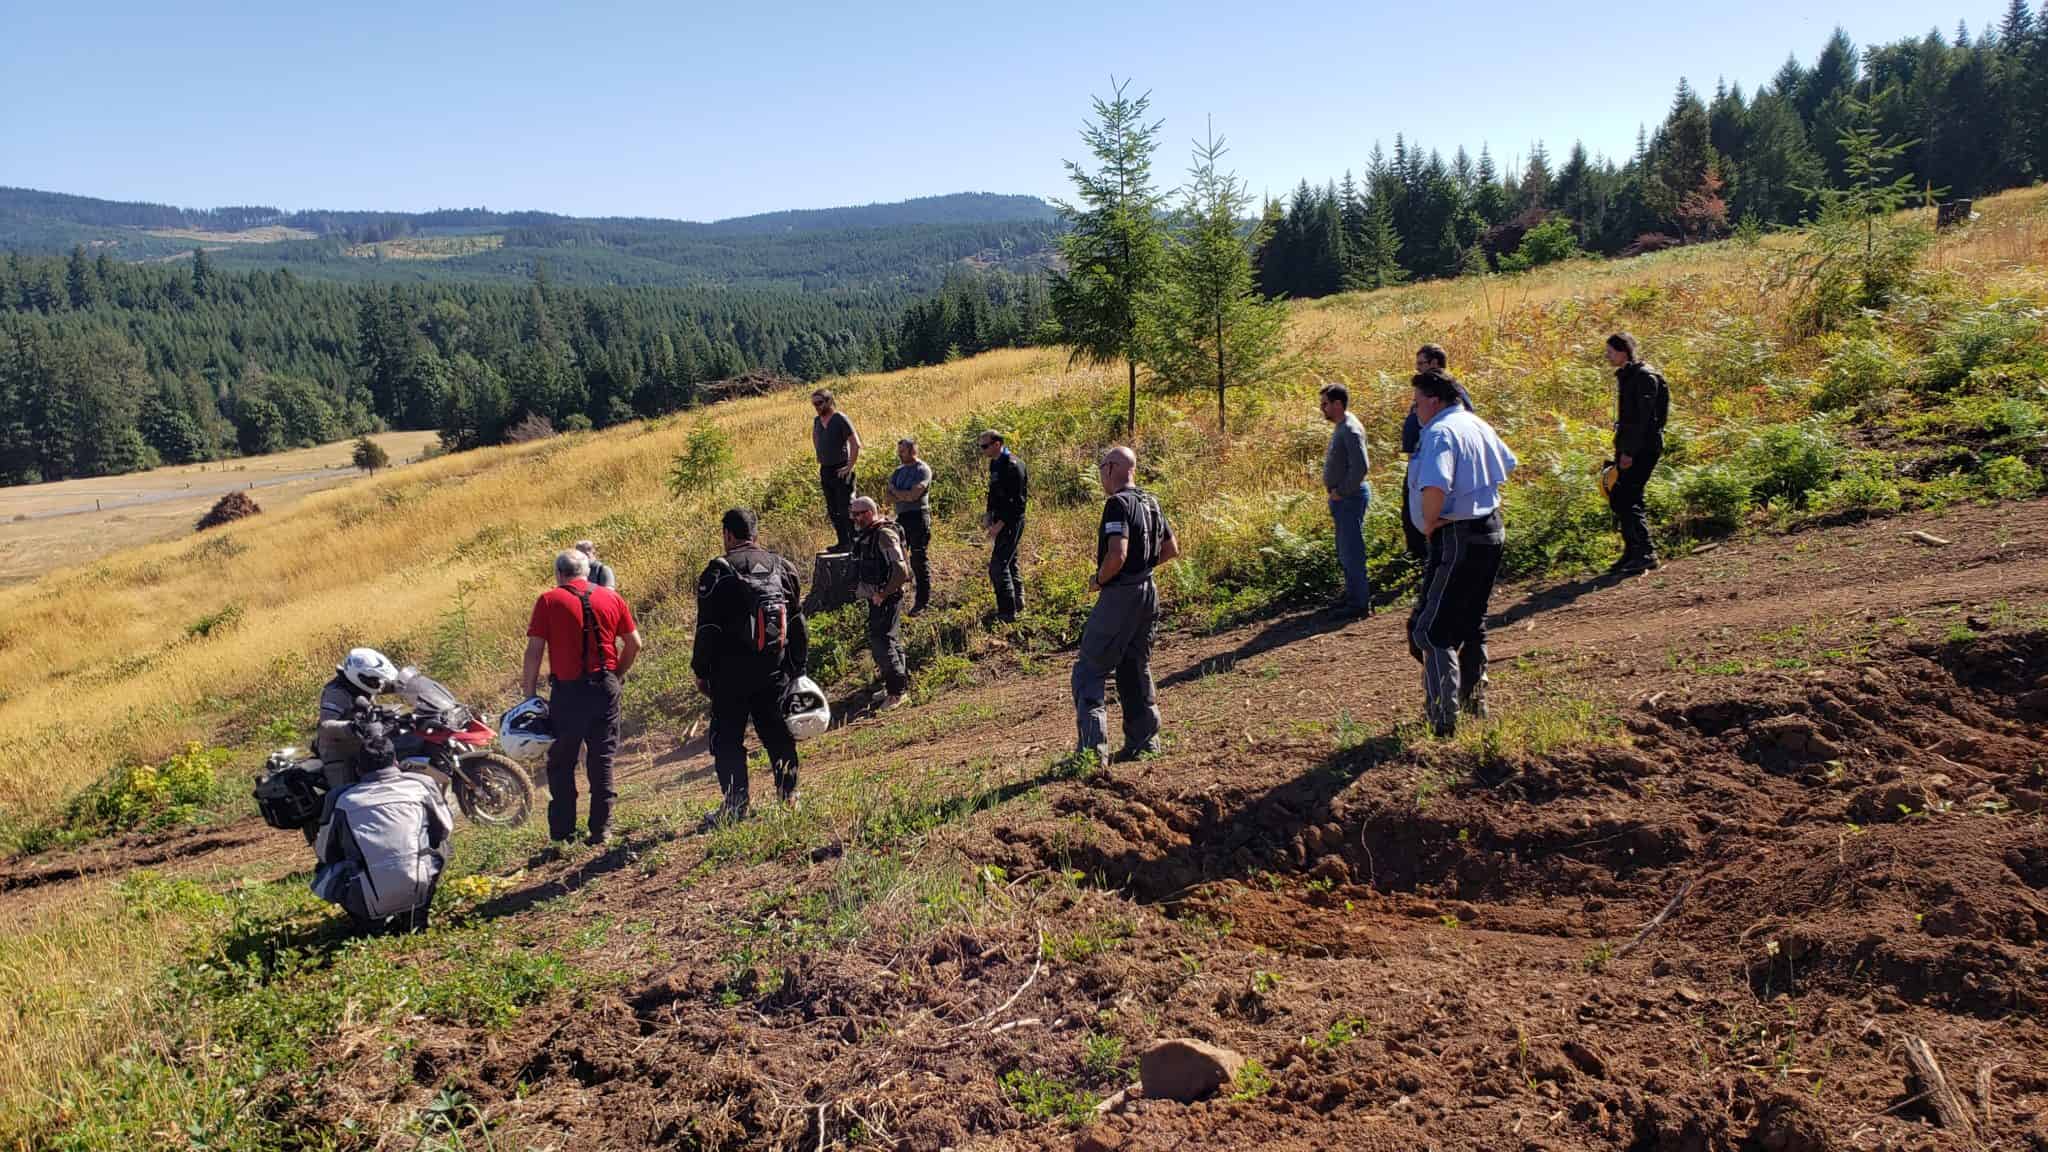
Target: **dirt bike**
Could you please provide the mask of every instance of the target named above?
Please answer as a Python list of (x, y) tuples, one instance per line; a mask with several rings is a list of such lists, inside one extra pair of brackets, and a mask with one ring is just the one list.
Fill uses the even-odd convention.
[[(488, 750), (497, 738), (493, 728), (440, 684), (412, 667), (401, 669), (397, 690), (410, 706), (410, 711), (378, 707), (361, 697), (350, 723), (362, 740), (375, 725), (391, 743), (400, 769), (433, 779), (473, 823), (486, 826), (517, 826), (530, 816), (534, 788), (525, 772), (507, 756)], [(319, 758), (301, 758), (294, 747), (272, 753), (254, 794), (267, 822), (278, 828), (301, 828), (311, 840), (325, 811), (326, 778)]]

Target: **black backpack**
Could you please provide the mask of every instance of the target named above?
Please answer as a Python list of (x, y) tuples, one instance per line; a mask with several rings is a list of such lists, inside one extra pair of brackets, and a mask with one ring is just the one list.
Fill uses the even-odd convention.
[(783, 664), (793, 608), (788, 599), (779, 564), (771, 556), (766, 563), (755, 561), (737, 564), (728, 557), (719, 560), (734, 577), (737, 590), (735, 619), (726, 622), (735, 626), (728, 639), (735, 652), (762, 673), (771, 673)]
[(584, 680), (591, 683), (602, 682), (605, 672), (602, 641), (597, 618), (591, 603), (590, 587), (581, 590), (569, 589), (580, 602), (582, 629), (580, 661)]

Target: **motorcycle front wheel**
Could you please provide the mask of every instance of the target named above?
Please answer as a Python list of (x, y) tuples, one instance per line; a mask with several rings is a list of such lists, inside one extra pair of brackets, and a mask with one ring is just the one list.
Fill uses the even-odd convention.
[(469, 781), (459, 781), (455, 790), (459, 807), (467, 818), (480, 825), (504, 827), (522, 824), (529, 816), (532, 804), (532, 785), (525, 772), (509, 758), (492, 752), (462, 760), (463, 774)]

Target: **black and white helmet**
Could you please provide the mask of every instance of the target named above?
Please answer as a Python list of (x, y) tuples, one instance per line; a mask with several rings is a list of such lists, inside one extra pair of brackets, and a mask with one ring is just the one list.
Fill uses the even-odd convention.
[(527, 760), (543, 758), (555, 740), (546, 702), (537, 695), (524, 700), (506, 712), (501, 719), (499, 730), (500, 745), (515, 759)]
[(370, 697), (392, 690), (398, 679), (398, 670), (391, 660), (374, 648), (361, 647), (351, 649), (337, 670), (348, 682)]
[(783, 707), (789, 730), (794, 740), (803, 741), (821, 734), (829, 729), (831, 721), (829, 702), (823, 690), (809, 676), (801, 676), (792, 686), (784, 700)]

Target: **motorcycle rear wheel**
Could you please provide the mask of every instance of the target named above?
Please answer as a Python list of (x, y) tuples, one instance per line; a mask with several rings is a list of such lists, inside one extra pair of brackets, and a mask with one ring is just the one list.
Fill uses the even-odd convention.
[(476, 824), (497, 827), (508, 827), (523, 824), (531, 812), (533, 793), (532, 784), (525, 772), (513, 761), (502, 755), (487, 753), (480, 756), (463, 759), (463, 767), (477, 782), (477, 788), (459, 787), (455, 789), (459, 806), (466, 817)]

